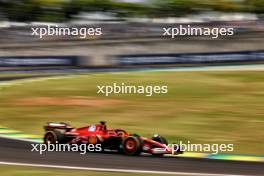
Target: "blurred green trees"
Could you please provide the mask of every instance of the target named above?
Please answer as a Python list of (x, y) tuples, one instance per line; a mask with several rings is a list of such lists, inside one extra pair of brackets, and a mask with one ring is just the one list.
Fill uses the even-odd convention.
[(11, 0), (13, 1), (5, 0), (0, 0), (0, 15), (10, 20), (15, 21), (62, 21), (70, 19), (74, 15), (82, 11), (85, 12), (93, 12), (97, 11), (104, 12), (111, 12), (117, 16), (122, 17), (139, 16), (158, 17), (183, 16), (192, 13), (196, 13), (205, 10), (211, 10), (229, 12), (251, 12), (260, 14), (264, 14), (264, 0), (205, 0), (201, 1), (195, 0), (149, 0), (150, 3), (134, 3), (111, 0)]
[(247, 6), (247, 9), (252, 12), (259, 14), (264, 14), (264, 0), (246, 0), (245, 2)]

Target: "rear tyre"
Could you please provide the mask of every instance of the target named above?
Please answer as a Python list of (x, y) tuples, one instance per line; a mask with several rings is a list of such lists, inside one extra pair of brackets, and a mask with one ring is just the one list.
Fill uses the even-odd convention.
[(45, 135), (44, 136), (44, 143), (46, 144), (50, 143), (51, 144), (62, 143), (66, 142), (65, 141), (64, 135), (60, 132), (55, 130), (53, 131), (47, 131)]
[(140, 155), (141, 151), (141, 139), (140, 141), (139, 137), (135, 136), (129, 136), (125, 138), (122, 143), (122, 147), (124, 154), (132, 156), (136, 156)]

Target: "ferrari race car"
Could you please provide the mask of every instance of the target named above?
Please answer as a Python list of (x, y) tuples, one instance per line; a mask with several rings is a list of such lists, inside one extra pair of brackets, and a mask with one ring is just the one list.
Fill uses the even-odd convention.
[(126, 131), (122, 129), (107, 129), (105, 122), (101, 121), (99, 124), (91, 125), (79, 128), (74, 128), (69, 125), (65, 123), (55, 123), (51, 122), (44, 126), (45, 132), (44, 139), (44, 143), (47, 144), (49, 143), (54, 144), (101, 144), (102, 151), (114, 151), (128, 155), (139, 155), (142, 153), (148, 153), (157, 156), (162, 156), (165, 154), (182, 154), (183, 152), (179, 150), (177, 146), (173, 145), (173, 146), (169, 148), (167, 140), (163, 137), (159, 135), (155, 135), (150, 139), (134, 134), (130, 134)]

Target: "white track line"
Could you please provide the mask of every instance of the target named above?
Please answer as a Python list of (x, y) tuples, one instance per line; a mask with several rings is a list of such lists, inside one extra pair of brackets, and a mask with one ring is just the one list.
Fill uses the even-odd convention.
[(200, 173), (182, 172), (175, 172), (159, 171), (143, 170), (139, 170), (121, 169), (113, 169), (101, 168), (83, 167), (67, 166), (57, 165), (39, 164), (22, 163), (12, 162), (1, 162), (0, 160), (0, 165), (4, 165), (23, 166), (33, 167), (52, 168), (62, 169), (81, 170), (93, 171), (102, 172), (112, 172), (131, 173), (152, 174), (158, 174), (175, 175), (194, 176), (247, 176), (245, 175), (236, 175), (222, 174), (218, 174)]

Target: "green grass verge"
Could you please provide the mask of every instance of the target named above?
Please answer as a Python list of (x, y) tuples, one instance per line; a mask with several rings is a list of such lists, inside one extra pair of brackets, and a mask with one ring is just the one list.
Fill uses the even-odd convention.
[(106, 176), (104, 175), (111, 176), (135, 176), (133, 175), (139, 176), (150, 175), (157, 176), (157, 174), (144, 174), (126, 173), (106, 172), (98, 172), (84, 171), (78, 170), (60, 169), (56, 169), (32, 167), (9, 166), (6, 166), (0, 165), (1, 176), (45, 176), (49, 175), (50, 176), (83, 176)]
[[(43, 134), (43, 130), (42, 126), (49, 121), (64, 121), (76, 126), (81, 126), (103, 120), (108, 121), (108, 126), (113, 127), (122, 127), (133, 133), (137, 133), (149, 137), (154, 133), (158, 133), (168, 138), (170, 142), (181, 140), (189, 140), (193, 143), (233, 143), (235, 148), (234, 153), (251, 154), (263, 154), (264, 142), (264, 134), (263, 130), (264, 122), (264, 76), (263, 72), (258, 72), (249, 71), (245, 72), (158, 72), (102, 73), (83, 75), (71, 78), (65, 78), (35, 82), (6, 87), (2, 87), (0, 91), (0, 117), (1, 125), (31, 133)], [(97, 94), (97, 85), (112, 85), (114, 81), (119, 84), (123, 82), (129, 85), (166, 85), (170, 88), (168, 94), (156, 95), (149, 97), (142, 95), (112, 95), (108, 97)], [(17, 104), (18, 99), (37, 97), (54, 97), (58, 98), (73, 97), (73, 96), (94, 97), (99, 100), (115, 99), (123, 100), (123, 103), (111, 105), (94, 106), (80, 106), (60, 105), (60, 101), (55, 105), (39, 105), (35, 104), (29, 105)]]

